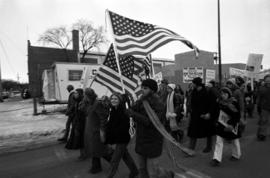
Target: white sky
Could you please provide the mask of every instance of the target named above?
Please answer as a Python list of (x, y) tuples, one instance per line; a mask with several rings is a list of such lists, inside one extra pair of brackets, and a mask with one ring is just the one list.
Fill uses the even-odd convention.
[[(96, 25), (105, 25), (105, 8), (124, 16), (145, 22), (150, 23), (164, 27), (174, 31), (191, 41), (202, 50), (213, 51), (217, 51), (217, 0), (0, 0), (0, 57), (2, 78), (17, 80), (17, 75), (19, 75), (19, 81), (24, 82), (28, 81), (27, 70), (27, 39), (29, 39), (34, 46), (43, 45), (36, 42), (38, 38), (46, 29), (62, 25), (70, 25), (80, 19), (85, 19), (90, 20)], [(222, 63), (237, 62), (247, 63), (247, 58), (249, 53), (257, 53), (264, 54), (263, 61), (264, 68), (270, 68), (270, 0), (221, 0), (221, 29)], [(191, 50), (180, 42), (172, 42), (152, 53), (154, 57), (174, 59), (174, 54)], [(106, 52), (107, 48), (101, 51)]]

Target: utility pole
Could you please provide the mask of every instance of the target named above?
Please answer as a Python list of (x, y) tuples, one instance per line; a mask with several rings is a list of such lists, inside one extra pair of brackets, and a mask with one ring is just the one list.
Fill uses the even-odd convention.
[(222, 71), (221, 56), (221, 46), (220, 31), (220, 0), (218, 0), (218, 8), (217, 6), (218, 10), (218, 57), (219, 65), (218, 63), (219, 73), (219, 84), (221, 88), (222, 85)]
[(0, 63), (0, 102), (3, 102), (2, 93), (2, 84), (1, 71), (1, 60)]

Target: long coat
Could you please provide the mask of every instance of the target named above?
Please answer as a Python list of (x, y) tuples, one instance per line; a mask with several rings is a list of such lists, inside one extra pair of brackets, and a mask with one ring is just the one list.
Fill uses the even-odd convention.
[[(207, 91), (205, 87), (203, 86), (201, 90), (194, 89), (192, 92), (191, 97), (191, 115), (189, 123), (188, 132), (188, 136), (194, 138), (202, 138), (210, 136), (212, 136), (214, 133), (211, 131), (215, 129), (214, 128), (212, 124), (209, 124), (209, 121), (204, 119), (200, 116), (210, 112), (210, 105), (208, 96), (209, 96)], [(209, 130), (210, 128), (210, 132)]]
[(86, 120), (85, 131), (84, 144), (85, 142), (85, 149), (87, 156), (94, 157), (101, 157), (107, 154), (108, 154), (108, 148), (105, 144), (101, 142), (100, 136), (100, 132), (101, 122), (105, 120), (108, 116), (108, 114), (109, 110), (100, 102), (101, 101), (95, 100), (93, 104), (90, 106), (88, 108)]
[[(135, 151), (140, 155), (149, 158), (155, 158), (160, 156), (162, 152), (163, 141), (163, 137), (155, 127), (152, 123), (146, 112), (146, 111), (142, 103), (143, 99), (139, 99), (131, 109), (135, 112), (133, 117), (136, 123), (136, 142)], [(157, 94), (155, 94), (147, 98), (145, 98), (149, 103), (151, 107), (155, 112), (160, 120), (160, 121), (164, 123), (165, 117), (165, 108)]]
[(74, 107), (74, 116), (72, 122), (72, 127), (69, 139), (68, 140), (66, 146), (67, 149), (76, 149), (83, 148), (84, 146), (84, 138), (85, 120), (85, 109), (83, 106), (82, 102), (75, 102)]
[[(238, 128), (241, 114), (240, 115), (239, 105), (235, 99), (233, 98), (231, 98), (226, 101), (221, 101), (219, 102), (219, 106), (220, 110), (224, 112), (229, 116), (229, 121), (228, 119), (227, 124), (233, 126), (234, 128)], [(241, 133), (240, 133), (239, 129), (235, 129), (237, 130), (237, 133), (235, 134), (232, 132), (224, 130), (225, 128), (226, 127), (218, 122), (217, 121), (216, 130), (216, 134), (224, 138), (229, 140), (239, 138), (241, 137)]]
[(104, 143), (113, 144), (126, 144), (130, 141), (129, 128), (130, 128), (129, 119), (128, 115), (125, 112), (125, 108), (122, 106), (117, 107), (119, 108), (111, 107), (110, 111), (110, 115), (109, 120), (106, 125), (105, 131), (106, 135), (106, 142)]

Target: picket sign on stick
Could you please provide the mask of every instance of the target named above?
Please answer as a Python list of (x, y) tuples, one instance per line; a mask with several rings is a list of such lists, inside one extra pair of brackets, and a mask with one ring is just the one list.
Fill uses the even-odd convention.
[[(113, 37), (113, 49), (114, 47), (116, 61), (119, 75), (121, 83), (122, 88), (122, 92), (125, 93), (125, 90), (122, 76), (121, 71), (119, 59), (119, 57), (115, 43), (115, 39)], [(130, 117), (130, 126), (129, 133), (132, 138), (135, 134), (135, 132), (134, 123), (132, 117)], [(114, 36), (113, 33), (112, 23), (110, 18), (109, 16), (109, 12), (107, 8), (106, 11), (106, 16), (105, 14), (106, 20), (105, 19), (106, 23), (108, 18), (109, 25), (111, 30), (110, 31), (112, 35), (113, 36)], [(129, 107), (127, 103), (126, 101), (125, 105), (128, 110)]]

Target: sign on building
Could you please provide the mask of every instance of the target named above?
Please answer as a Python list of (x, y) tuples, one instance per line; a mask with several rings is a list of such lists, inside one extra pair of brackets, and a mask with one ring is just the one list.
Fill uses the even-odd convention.
[(230, 67), (229, 70), (230, 77), (237, 76), (243, 77), (243, 79), (246, 75), (246, 72), (247, 71), (236, 68)]
[(205, 83), (207, 83), (212, 80), (215, 80), (216, 72), (215, 70), (210, 69), (206, 69), (206, 72)]
[(203, 67), (192, 67), (187, 68), (183, 68), (183, 83), (191, 83), (194, 78), (199, 77), (203, 79), (204, 78), (203, 75), (204, 74), (203, 71)]

